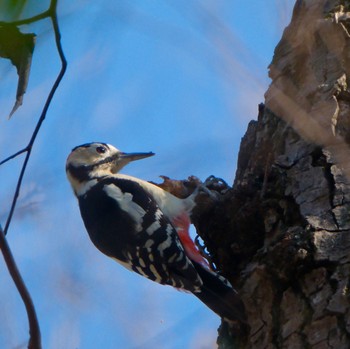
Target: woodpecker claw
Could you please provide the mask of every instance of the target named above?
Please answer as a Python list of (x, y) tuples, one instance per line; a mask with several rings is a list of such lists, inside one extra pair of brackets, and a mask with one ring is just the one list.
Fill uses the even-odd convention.
[(221, 178), (216, 177), (212, 175), (208, 177), (203, 184), (206, 187), (210, 190), (214, 190), (222, 194), (223, 194), (229, 190), (230, 188), (230, 186)]
[(217, 192), (209, 189), (207, 186), (203, 185), (200, 189), (201, 191), (205, 193), (214, 201), (218, 201), (220, 197), (220, 193)]

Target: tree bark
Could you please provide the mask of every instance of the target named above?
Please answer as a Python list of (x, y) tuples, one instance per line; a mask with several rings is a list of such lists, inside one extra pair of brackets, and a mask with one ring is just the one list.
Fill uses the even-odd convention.
[(238, 290), (246, 306), (249, 325), (248, 332), (230, 331), (225, 323), (219, 328), (218, 348), (306, 348), (321, 349), (326, 348), (343, 349), (350, 348), (349, 284), (350, 266), (350, 188), (349, 184), (350, 164), (350, 92), (348, 88), (350, 72), (350, 1), (322, 0), (298, 0), (295, 6), (292, 20), (276, 49), (270, 68), (271, 84), (265, 96), (265, 105), (260, 105), (258, 120), (250, 122), (241, 144), (235, 181), (232, 188), (212, 177), (206, 184), (216, 197), (202, 197), (192, 219), (208, 250), (214, 263)]

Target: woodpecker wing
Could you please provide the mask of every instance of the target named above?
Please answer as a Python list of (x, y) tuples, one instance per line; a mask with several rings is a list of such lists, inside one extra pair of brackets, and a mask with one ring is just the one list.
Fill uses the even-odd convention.
[(198, 292), (202, 284), (201, 278), (190, 260), (187, 256), (175, 229), (161, 210), (152, 196), (137, 182), (115, 176), (105, 176), (92, 186), (87, 185), (87, 191), (78, 196), (81, 213), (85, 226), (92, 241), (99, 250), (119, 262), (126, 267), (152, 280), (162, 284), (166, 284), (193, 292)]

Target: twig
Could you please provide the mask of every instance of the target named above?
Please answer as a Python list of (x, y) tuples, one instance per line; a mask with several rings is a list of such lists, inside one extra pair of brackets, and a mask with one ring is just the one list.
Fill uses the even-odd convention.
[[(50, 91), (38, 121), (28, 144), (25, 148), (19, 151), (0, 162), (1, 165), (25, 152), (26, 154), (18, 179), (16, 188), (9, 213), (4, 230), (0, 227), (0, 247), (6, 264), (10, 274), (24, 303), (28, 317), (30, 338), (28, 345), (28, 349), (41, 349), (41, 339), (40, 328), (33, 302), (17, 267), (9, 246), (6, 237), (15, 209), (23, 179), (31, 153), (35, 141), (42, 124), (46, 117), (47, 112), (56, 91), (66, 71), (67, 64), (61, 44), (61, 39), (56, 12), (57, 6), (57, 0), (51, 0), (49, 9), (43, 13), (26, 20), (18, 21), (10, 24), (16, 25), (27, 24), (47, 17), (51, 18), (53, 28), (55, 36), (56, 47), (61, 61), (61, 69)], [(0, 25), (4, 23), (0, 22)]]
[(41, 340), (40, 329), (34, 306), (30, 295), (21, 276), (9, 246), (3, 230), (0, 225), (0, 247), (6, 264), (9, 272), (24, 303), (28, 317), (30, 338), (28, 346), (28, 349), (37, 349), (41, 348)]
[(21, 150), (12, 155), (0, 162), (0, 166), (12, 159), (27, 151), (27, 148), (25, 148)]
[(31, 154), (32, 148), (34, 143), (41, 126), (46, 117), (47, 112), (56, 91), (65, 73), (67, 66), (67, 62), (65, 58), (60, 39), (61, 38), (58, 25), (57, 16), (56, 12), (57, 0), (52, 0), (50, 7), (49, 12), (53, 27), (55, 35), (56, 46), (58, 51), (61, 62), (61, 69), (54, 83), (48, 96), (41, 114), (27, 147), (10, 157), (4, 160), (1, 164), (9, 159), (14, 157), (22, 153), (26, 152), (26, 154), (22, 167), (18, 180), (10, 211), (8, 216), (4, 230), (5, 235), (7, 234), (14, 212), (18, 198), (22, 182), (27, 166)]

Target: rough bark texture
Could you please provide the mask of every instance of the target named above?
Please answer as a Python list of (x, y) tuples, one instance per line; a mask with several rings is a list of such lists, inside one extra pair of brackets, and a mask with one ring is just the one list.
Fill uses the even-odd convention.
[(301, 0), (296, 3), (292, 20), (276, 49), (270, 69), (271, 85), (265, 96), (265, 105), (260, 105), (258, 121), (251, 121), (242, 140), (235, 182), (232, 188), (213, 178), (206, 184), (217, 197), (202, 197), (193, 220), (215, 264), (236, 286), (245, 303), (250, 327), (249, 331), (232, 335), (224, 323), (219, 330), (219, 348), (326, 348), (343, 349), (350, 348), (350, 296), (349, 292), (350, 258), (350, 188), (349, 183), (350, 161), (350, 94), (348, 88), (348, 77), (350, 73), (350, 1)]

